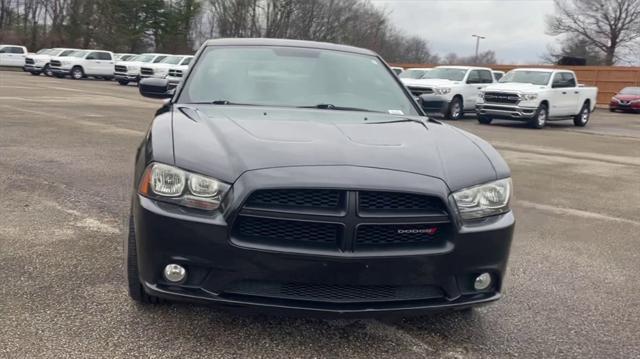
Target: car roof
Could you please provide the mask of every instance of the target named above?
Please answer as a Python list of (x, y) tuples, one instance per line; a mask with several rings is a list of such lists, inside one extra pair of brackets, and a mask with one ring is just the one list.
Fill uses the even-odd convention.
[(571, 70), (554, 68), (517, 68), (512, 70), (513, 71), (521, 71), (540, 72), (547, 72), (560, 71), (571, 72)]
[(457, 66), (443, 65), (441, 66), (437, 66), (437, 68), (444, 68), (461, 69), (465, 70), (474, 69), (485, 70), (494, 71), (491, 69), (486, 67), (468, 66)]
[(327, 50), (347, 52), (360, 54), (377, 56), (377, 54), (367, 49), (344, 45), (340, 45), (331, 43), (300, 40), (261, 38), (225, 38), (221, 39), (215, 39), (206, 41), (204, 46), (268, 46), (291, 47), (296, 47)]

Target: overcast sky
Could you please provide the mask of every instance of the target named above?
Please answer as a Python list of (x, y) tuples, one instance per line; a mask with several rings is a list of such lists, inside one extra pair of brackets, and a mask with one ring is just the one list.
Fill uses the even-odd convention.
[(428, 40), (433, 51), (443, 56), (452, 51), (460, 55), (472, 55), (475, 50), (475, 39), (470, 35), (475, 34), (486, 36), (486, 40), (481, 40), (480, 51), (494, 50), (499, 61), (507, 63), (532, 63), (539, 62), (541, 57), (546, 51), (547, 44), (555, 42), (554, 38), (545, 34), (545, 16), (554, 12), (553, 0), (370, 0), (376, 5), (387, 9), (394, 24), (408, 34), (420, 36)]

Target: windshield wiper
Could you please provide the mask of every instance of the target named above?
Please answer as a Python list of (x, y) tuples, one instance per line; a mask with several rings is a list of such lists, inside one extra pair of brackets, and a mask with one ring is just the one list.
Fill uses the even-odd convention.
[(426, 128), (428, 130), (427, 120), (425, 119), (404, 118), (400, 119), (386, 121), (382, 121), (366, 122), (366, 124), (383, 124), (396, 123), (411, 122), (420, 124)]
[(360, 111), (367, 112), (386, 113), (384, 112), (367, 109), (352, 107), (348, 107), (336, 106), (332, 104), (316, 104), (318, 105), (304, 106), (297, 106), (297, 108), (308, 108), (325, 109), (329, 110), (348, 111)]

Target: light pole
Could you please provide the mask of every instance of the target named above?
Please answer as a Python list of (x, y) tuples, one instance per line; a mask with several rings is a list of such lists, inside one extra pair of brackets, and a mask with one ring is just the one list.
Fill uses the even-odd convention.
[(486, 39), (486, 37), (474, 34), (474, 35), (471, 36), (476, 38), (475, 59), (476, 64), (478, 62), (479, 48), (479, 44), (481, 39)]

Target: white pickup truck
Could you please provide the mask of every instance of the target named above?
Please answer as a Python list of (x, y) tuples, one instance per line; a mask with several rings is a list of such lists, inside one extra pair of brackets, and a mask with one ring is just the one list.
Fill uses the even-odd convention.
[(574, 71), (558, 69), (545, 69), (523, 68), (510, 71), (501, 79), (499, 83), (485, 88), (479, 95), (476, 109), (479, 122), (483, 124), (490, 124), (493, 119), (500, 119), (525, 121), (533, 128), (543, 128), (548, 121), (561, 120), (572, 120), (576, 126), (584, 126), (588, 123), (591, 112), (595, 109), (598, 89), (594, 87), (585, 87), (578, 84)]
[(155, 63), (146, 64), (140, 68), (140, 78), (166, 78), (168, 75), (170, 69), (176, 66), (188, 66), (194, 56), (188, 55), (172, 55), (168, 56), (159, 62)]
[(25, 63), (25, 59), (28, 53), (27, 49), (23, 46), (13, 45), (8, 45), (0, 44), (0, 66), (15, 67), (23, 67)]
[(54, 75), (50, 68), (50, 62), (53, 57), (64, 57), (68, 56), (74, 52), (79, 50), (78, 49), (60, 48), (55, 48), (44, 51), (39, 51), (35, 54), (27, 56), (25, 60), (24, 70), (36, 76), (42, 73), (50, 77)]
[(144, 53), (126, 61), (118, 61), (112, 69), (115, 79), (121, 85), (125, 86), (132, 82), (138, 82), (140, 79), (140, 75), (141, 67), (150, 64), (158, 63), (170, 55), (168, 54), (148, 53)]
[(78, 50), (65, 57), (53, 57), (50, 62), (50, 67), (55, 76), (61, 78), (70, 75), (73, 79), (78, 80), (90, 76), (97, 78), (102, 78), (108, 80), (113, 79), (113, 65), (114, 67), (113, 53), (109, 51), (95, 50)]
[(474, 112), (479, 92), (495, 81), (491, 68), (460, 66), (438, 66), (425, 73), (420, 79), (404, 79), (403, 83), (421, 104), (423, 109), (429, 113), (441, 113), (448, 119), (457, 120), (462, 118), (465, 112)]

